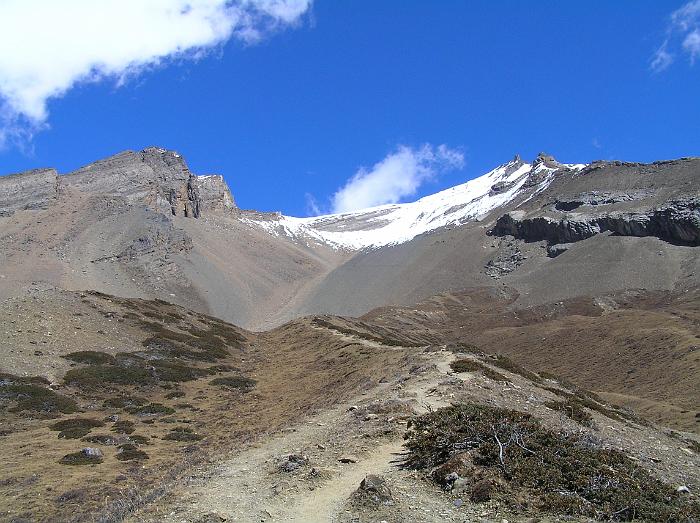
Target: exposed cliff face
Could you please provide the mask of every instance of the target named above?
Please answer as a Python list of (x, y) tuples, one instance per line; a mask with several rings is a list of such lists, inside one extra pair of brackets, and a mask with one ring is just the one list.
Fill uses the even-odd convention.
[(155, 210), (168, 214), (196, 218), (207, 212), (227, 212), (235, 209), (235, 205), (227, 185), (221, 176), (199, 177), (190, 171), (184, 159), (176, 152), (154, 147), (149, 147), (140, 152), (126, 151), (106, 159), (95, 162), (61, 177), (59, 183), (66, 187), (86, 192), (125, 198), (130, 203), (141, 203)]
[(617, 235), (638, 237), (653, 236), (669, 242), (696, 246), (700, 245), (700, 200), (695, 198), (670, 202), (665, 206), (645, 212), (620, 213), (595, 215), (571, 214), (564, 218), (558, 219), (547, 216), (526, 217), (518, 211), (508, 213), (499, 218), (491, 233), (500, 236), (509, 235), (528, 241), (546, 241), (550, 244), (572, 243), (586, 239), (603, 232), (611, 232)]
[(500, 236), (510, 235), (526, 241), (546, 241), (550, 246), (548, 250), (550, 257), (555, 257), (566, 249), (551, 247), (555, 245), (574, 243), (605, 232), (620, 236), (639, 237), (655, 237), (674, 244), (696, 246), (700, 245), (700, 194), (698, 187), (700, 172), (700, 160), (693, 158), (643, 164), (620, 162), (595, 162), (577, 173), (560, 172), (557, 177), (539, 198), (505, 214), (498, 219), (490, 234)]
[(0, 177), (0, 216), (7, 216), (19, 210), (38, 209), (44, 209), (57, 199), (57, 181), (58, 175), (55, 169), (36, 169), (17, 174)]
[(236, 206), (232, 195), (222, 175), (206, 175), (196, 177), (196, 184), (200, 205), (206, 210), (210, 212), (225, 212), (235, 210)]

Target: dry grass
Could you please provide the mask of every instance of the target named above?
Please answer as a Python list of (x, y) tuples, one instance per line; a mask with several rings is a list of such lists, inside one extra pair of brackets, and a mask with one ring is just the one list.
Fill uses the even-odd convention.
[(509, 410), (470, 404), (463, 404), (439, 409), (414, 420), (406, 437), (407, 454), (404, 466), (415, 469), (435, 469), (438, 473), (447, 471), (445, 466), (452, 464), (450, 470), (459, 470), (465, 478), (490, 477), (502, 485), (501, 499), (506, 503), (523, 495), (530, 499), (529, 505), (539, 511), (565, 515), (579, 515), (598, 519), (668, 521), (693, 521), (700, 517), (700, 504), (683, 499), (672, 487), (658, 480), (622, 452), (597, 447), (574, 435), (559, 434), (546, 429), (528, 414)]

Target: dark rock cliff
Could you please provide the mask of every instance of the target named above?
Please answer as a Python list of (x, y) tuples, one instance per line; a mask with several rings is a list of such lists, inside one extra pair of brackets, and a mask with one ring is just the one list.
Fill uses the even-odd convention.
[(97, 161), (60, 177), (54, 169), (38, 169), (19, 174), (0, 177), (0, 215), (8, 215), (17, 210), (45, 208), (63, 194), (69, 195), (73, 191), (121, 199), (129, 204), (140, 204), (164, 214), (197, 218), (208, 213), (224, 213), (236, 210), (235, 202), (223, 177), (215, 175), (197, 176), (190, 171), (184, 159), (177, 152), (155, 147), (150, 147), (140, 151), (126, 151), (105, 159)]
[(700, 198), (689, 198), (669, 202), (661, 207), (642, 212), (587, 214), (570, 214), (561, 219), (545, 216), (526, 217), (517, 211), (505, 214), (498, 219), (491, 233), (499, 236), (510, 235), (526, 241), (546, 241), (550, 244), (571, 243), (583, 240), (603, 232), (610, 232), (617, 235), (642, 237), (653, 236), (669, 242), (696, 246), (700, 245)]

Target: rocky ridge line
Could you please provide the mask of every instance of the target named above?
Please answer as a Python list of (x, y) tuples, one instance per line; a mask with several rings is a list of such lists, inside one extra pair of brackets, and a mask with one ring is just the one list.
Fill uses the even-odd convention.
[(74, 190), (102, 197), (120, 197), (129, 204), (143, 204), (152, 209), (169, 215), (198, 218), (204, 213), (228, 213), (237, 209), (229, 188), (221, 175), (198, 176), (192, 173), (180, 154), (159, 147), (149, 147), (139, 152), (127, 151), (90, 164), (64, 175), (59, 175), (55, 169), (36, 169), (12, 175), (0, 177), (0, 216), (10, 216), (16, 211), (47, 208), (60, 197), (70, 198), (70, 193)]
[(695, 197), (671, 201), (659, 207), (642, 212), (616, 212), (596, 214), (571, 213), (560, 219), (544, 216), (526, 217), (524, 211), (515, 211), (505, 214), (498, 219), (490, 234), (498, 236), (510, 235), (526, 241), (547, 241), (550, 245), (574, 243), (604, 232), (610, 232), (617, 235), (639, 237), (653, 236), (668, 242), (700, 247), (700, 199)]

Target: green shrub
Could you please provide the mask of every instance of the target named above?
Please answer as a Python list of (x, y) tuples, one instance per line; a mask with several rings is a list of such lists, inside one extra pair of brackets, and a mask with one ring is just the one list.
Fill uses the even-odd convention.
[(546, 402), (544, 405), (553, 410), (559, 411), (565, 414), (566, 416), (582, 425), (589, 427), (593, 426), (593, 418), (578, 401), (574, 400), (572, 401), (554, 401)]
[(147, 359), (135, 353), (123, 353), (115, 356), (115, 364), (98, 364), (71, 370), (67, 372), (64, 378), (64, 383), (86, 390), (100, 390), (105, 384), (138, 386), (155, 385), (162, 382), (180, 382), (191, 381), (204, 376), (215, 374), (215, 370), (199, 368), (175, 358), (168, 357)]
[(545, 512), (618, 520), (646, 519), (652, 521), (693, 521), (700, 517), (700, 504), (683, 499), (672, 487), (658, 480), (636, 462), (620, 451), (594, 447), (575, 436), (556, 433), (546, 429), (530, 415), (516, 411), (471, 404), (461, 404), (442, 408), (413, 420), (406, 435), (407, 454), (403, 466), (414, 469), (431, 469), (442, 466), (461, 453), (470, 455), (474, 466), (502, 480), (505, 500), (527, 495), (533, 500), (531, 505)]
[(479, 350), (477, 346), (470, 343), (457, 342), (446, 345), (446, 349), (454, 353), (471, 354), (483, 354), (483, 351)]
[(66, 455), (58, 461), (60, 464), (69, 465), (90, 465), (99, 464), (103, 462), (103, 458), (96, 456), (89, 456), (81, 452), (74, 452)]
[(119, 450), (116, 455), (116, 459), (123, 461), (144, 460), (149, 458), (147, 453), (139, 449), (136, 445), (127, 443), (119, 446)]
[(68, 414), (80, 411), (75, 401), (46, 387), (50, 383), (44, 377), (20, 377), (0, 373), (0, 398), (16, 402), (8, 411), (17, 412), (30, 411), (53, 414), (60, 413)]
[(104, 408), (114, 408), (123, 409), (136, 407), (144, 405), (148, 402), (145, 398), (137, 396), (118, 396), (120, 397), (108, 398), (103, 402)]
[(185, 396), (185, 392), (180, 390), (176, 390), (171, 392), (170, 392), (164, 396), (168, 399), (175, 399), (180, 398)]
[(185, 442), (198, 441), (204, 438), (203, 436), (194, 432), (194, 430), (188, 427), (175, 427), (167, 434), (162, 438), (166, 440), (171, 440)]
[(111, 430), (118, 434), (130, 434), (134, 432), (135, 426), (133, 422), (128, 420), (119, 420), (114, 423)]
[(173, 408), (163, 405), (159, 403), (150, 403), (150, 404), (138, 407), (127, 409), (129, 413), (139, 416), (157, 415), (161, 415), (172, 414), (176, 412)]
[(216, 378), (209, 383), (215, 385), (223, 386), (240, 390), (243, 392), (249, 392), (254, 388), (256, 384), (256, 380), (245, 377), (239, 376), (230, 376), (226, 377), (222, 377)]
[(103, 445), (116, 445), (121, 438), (119, 436), (115, 436), (107, 434), (98, 434), (94, 435), (89, 435), (81, 439), (84, 441), (91, 443)]
[(58, 438), (74, 439), (79, 439), (88, 434), (93, 428), (101, 427), (105, 424), (100, 420), (89, 418), (73, 418), (59, 421), (49, 426), (50, 430), (59, 431)]
[(83, 351), (73, 352), (63, 356), (64, 358), (78, 363), (91, 364), (111, 364), (115, 362), (114, 356), (103, 352), (87, 350), (89, 351)]
[(450, 363), (450, 366), (454, 372), (460, 373), (467, 372), (480, 372), (485, 376), (493, 381), (506, 382), (511, 382), (508, 378), (501, 374), (475, 360), (465, 359), (459, 359)]

